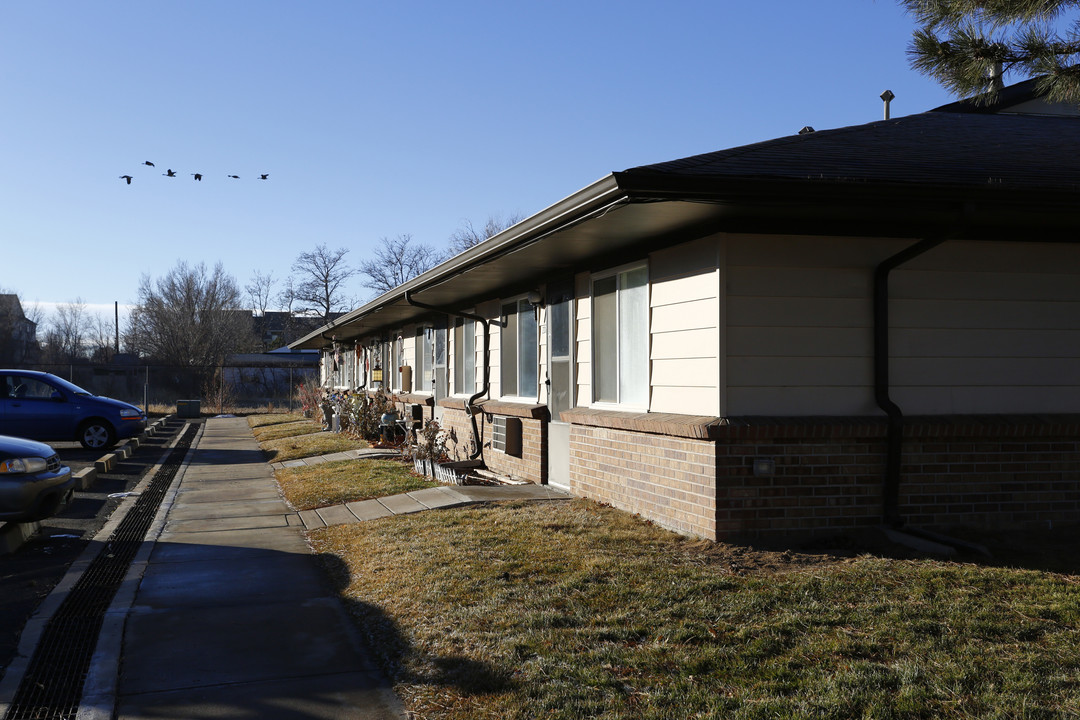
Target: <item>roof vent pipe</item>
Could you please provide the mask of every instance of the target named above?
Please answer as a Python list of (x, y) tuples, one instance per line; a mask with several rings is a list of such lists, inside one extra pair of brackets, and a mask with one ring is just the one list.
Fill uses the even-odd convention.
[(890, 120), (890, 103), (895, 97), (894, 93), (890, 90), (886, 89), (880, 96), (884, 103), (884, 120)]
[(996, 59), (991, 66), (988, 79), (991, 86), (992, 92), (998, 92), (1004, 89), (1004, 74), (1002, 61)]

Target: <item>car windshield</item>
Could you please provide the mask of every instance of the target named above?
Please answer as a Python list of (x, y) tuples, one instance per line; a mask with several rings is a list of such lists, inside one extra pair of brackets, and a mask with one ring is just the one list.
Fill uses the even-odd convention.
[(78, 386), (64, 379), (55, 376), (51, 378), (52, 382), (60, 386), (64, 389), (76, 395), (92, 396), (93, 394)]

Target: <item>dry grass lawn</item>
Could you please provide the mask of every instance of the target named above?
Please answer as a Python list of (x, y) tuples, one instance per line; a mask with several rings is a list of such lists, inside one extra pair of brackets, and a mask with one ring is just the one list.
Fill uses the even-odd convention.
[(439, 485), (414, 473), (413, 466), (396, 460), (361, 459), (329, 462), (311, 466), (276, 470), (275, 476), (287, 501), (298, 510), (304, 510), (398, 494), (435, 486)]
[(277, 462), (329, 454), (346, 450), (370, 447), (367, 442), (354, 439), (342, 433), (323, 433), (321, 424), (297, 415), (279, 414), (249, 415), (248, 422), (257, 441), (267, 457), (268, 461)]
[(662, 530), (629, 515), (582, 499), (564, 502), (493, 505), (419, 513), (315, 531), (310, 539), (410, 711), (419, 717), (439, 720), (485, 718), (1058, 718), (1080, 716), (1080, 577), (1074, 560), (1070, 572), (1051, 572), (917, 558), (759, 551), (746, 547), (695, 541)]

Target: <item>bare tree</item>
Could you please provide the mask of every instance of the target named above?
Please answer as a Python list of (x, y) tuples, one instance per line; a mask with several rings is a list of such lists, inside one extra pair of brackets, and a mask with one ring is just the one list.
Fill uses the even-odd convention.
[(515, 213), (504, 219), (498, 215), (489, 216), (483, 228), (479, 229), (474, 226), (471, 220), (466, 220), (461, 228), (455, 230), (449, 239), (449, 246), (451, 254), (458, 254), (490, 238), (524, 219), (520, 213)]
[(245, 290), (249, 297), (254, 313), (258, 316), (265, 316), (274, 283), (272, 272), (264, 274), (256, 269), (249, 283), (245, 286)]
[(85, 357), (85, 345), (89, 329), (88, 325), (89, 321), (85, 304), (80, 297), (72, 302), (58, 304), (49, 321), (45, 336), (46, 355), (50, 361), (69, 363)]
[(364, 278), (363, 285), (379, 294), (387, 292), (430, 269), (442, 261), (443, 257), (430, 246), (423, 243), (415, 242), (410, 234), (402, 234), (393, 239), (381, 237), (379, 246), (375, 249), (373, 258), (362, 262), (359, 271)]
[(298, 275), (293, 288), (293, 298), (303, 309), (319, 312), (325, 324), (329, 322), (333, 313), (344, 308), (347, 301), (343, 294), (345, 283), (358, 272), (344, 261), (349, 251), (345, 248), (330, 250), (324, 245), (319, 245), (313, 251), (301, 253), (293, 263), (292, 270)]
[(155, 280), (144, 274), (140, 282), (137, 305), (129, 316), (129, 326), (125, 339), (131, 345), (164, 364), (197, 368), (205, 372), (220, 364), (229, 353), (247, 350), (251, 344), (251, 312), (243, 307), (242, 296), (234, 278), (226, 273), (219, 262), (211, 274), (202, 263), (191, 267), (181, 260), (168, 274)]
[(114, 340), (115, 342), (114, 323), (110, 320), (99, 314), (91, 317), (87, 325), (87, 333), (86, 337), (90, 360), (101, 363), (109, 363), (115, 353)]

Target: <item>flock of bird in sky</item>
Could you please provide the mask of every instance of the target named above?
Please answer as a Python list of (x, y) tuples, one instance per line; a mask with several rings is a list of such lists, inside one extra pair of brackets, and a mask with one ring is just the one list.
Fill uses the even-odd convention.
[[(177, 177), (177, 173), (170, 168), (166, 173), (161, 173), (164, 176), (172, 178)], [(123, 175), (118, 178), (125, 180), (126, 184), (130, 185), (134, 177), (130, 175)], [(204, 175), (201, 173), (190, 173), (193, 177), (195, 181), (202, 181)], [(270, 174), (259, 174), (258, 179), (263, 180), (267, 180)], [(150, 161), (146, 161), (141, 164), (150, 167), (156, 167), (154, 163)], [(241, 179), (238, 175), (231, 174), (226, 177), (233, 179)]]

